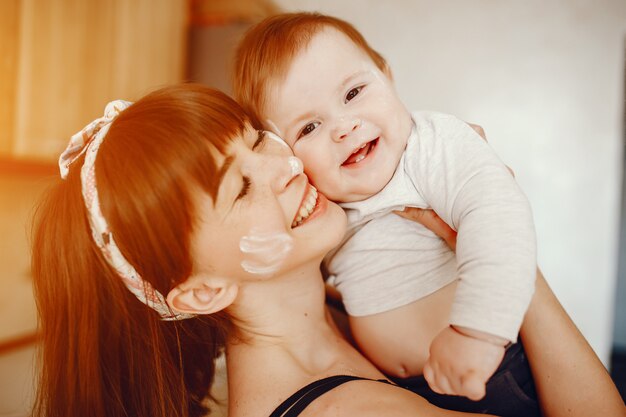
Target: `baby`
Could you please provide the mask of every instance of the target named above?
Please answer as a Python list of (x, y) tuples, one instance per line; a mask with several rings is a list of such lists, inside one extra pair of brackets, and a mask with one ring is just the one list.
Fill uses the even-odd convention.
[[(536, 268), (536, 243), (531, 211), (527, 200), (503, 163), (473, 129), (461, 120), (448, 115), (429, 112), (408, 112), (396, 93), (390, 67), (350, 24), (334, 17), (305, 13), (272, 16), (252, 28), (241, 42), (236, 57), (234, 88), (236, 97), (259, 124), (281, 136), (303, 162), (311, 182), (330, 199), (341, 203), (347, 214), (350, 226), (345, 241), (324, 261), (331, 281), (342, 295), (355, 341), (366, 355), (391, 377), (404, 378), (423, 374), (434, 393), (462, 395), (477, 401), (485, 396), (485, 385), (501, 363), (507, 346), (516, 342), (521, 323), (533, 293)], [(441, 240), (425, 229), (392, 213), (405, 207), (432, 208), (457, 234), (456, 257)], [(488, 389), (488, 395), (504, 395)]]

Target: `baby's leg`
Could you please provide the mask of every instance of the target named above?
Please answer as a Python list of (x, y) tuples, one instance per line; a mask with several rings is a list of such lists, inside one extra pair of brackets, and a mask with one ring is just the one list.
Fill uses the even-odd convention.
[(550, 289), (540, 271), (538, 271), (536, 291), (522, 326), (521, 335), (533, 374), (541, 407), (545, 417), (586, 417), (590, 416), (619, 417), (626, 417), (626, 409), (620, 396), (608, 373), (585, 339), (571, 320)]

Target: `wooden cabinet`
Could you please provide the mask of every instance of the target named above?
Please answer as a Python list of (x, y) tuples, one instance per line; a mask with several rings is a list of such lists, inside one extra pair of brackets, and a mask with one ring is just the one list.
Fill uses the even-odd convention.
[(158, 87), (183, 80), (185, 72), (186, 38), (188, 22), (188, 5), (186, 0), (1, 0), (0, 5), (0, 123), (0, 158), (54, 161), (65, 146), (70, 136), (91, 120), (100, 116), (107, 101), (119, 98), (133, 100)]

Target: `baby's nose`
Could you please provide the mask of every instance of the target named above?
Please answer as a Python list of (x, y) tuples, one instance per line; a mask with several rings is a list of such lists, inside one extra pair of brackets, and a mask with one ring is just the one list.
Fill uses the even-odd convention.
[(361, 123), (359, 119), (355, 118), (341, 118), (338, 122), (337, 127), (333, 136), (336, 142), (340, 142), (344, 140), (348, 135), (354, 131), (359, 127)]

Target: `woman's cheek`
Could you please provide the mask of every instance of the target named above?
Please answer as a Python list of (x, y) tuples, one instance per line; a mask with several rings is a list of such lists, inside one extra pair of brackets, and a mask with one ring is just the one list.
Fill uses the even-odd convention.
[(253, 228), (240, 239), (239, 248), (242, 255), (241, 268), (249, 273), (261, 276), (269, 276), (279, 271), (281, 267), (293, 249), (293, 238), (283, 231), (267, 229)]

